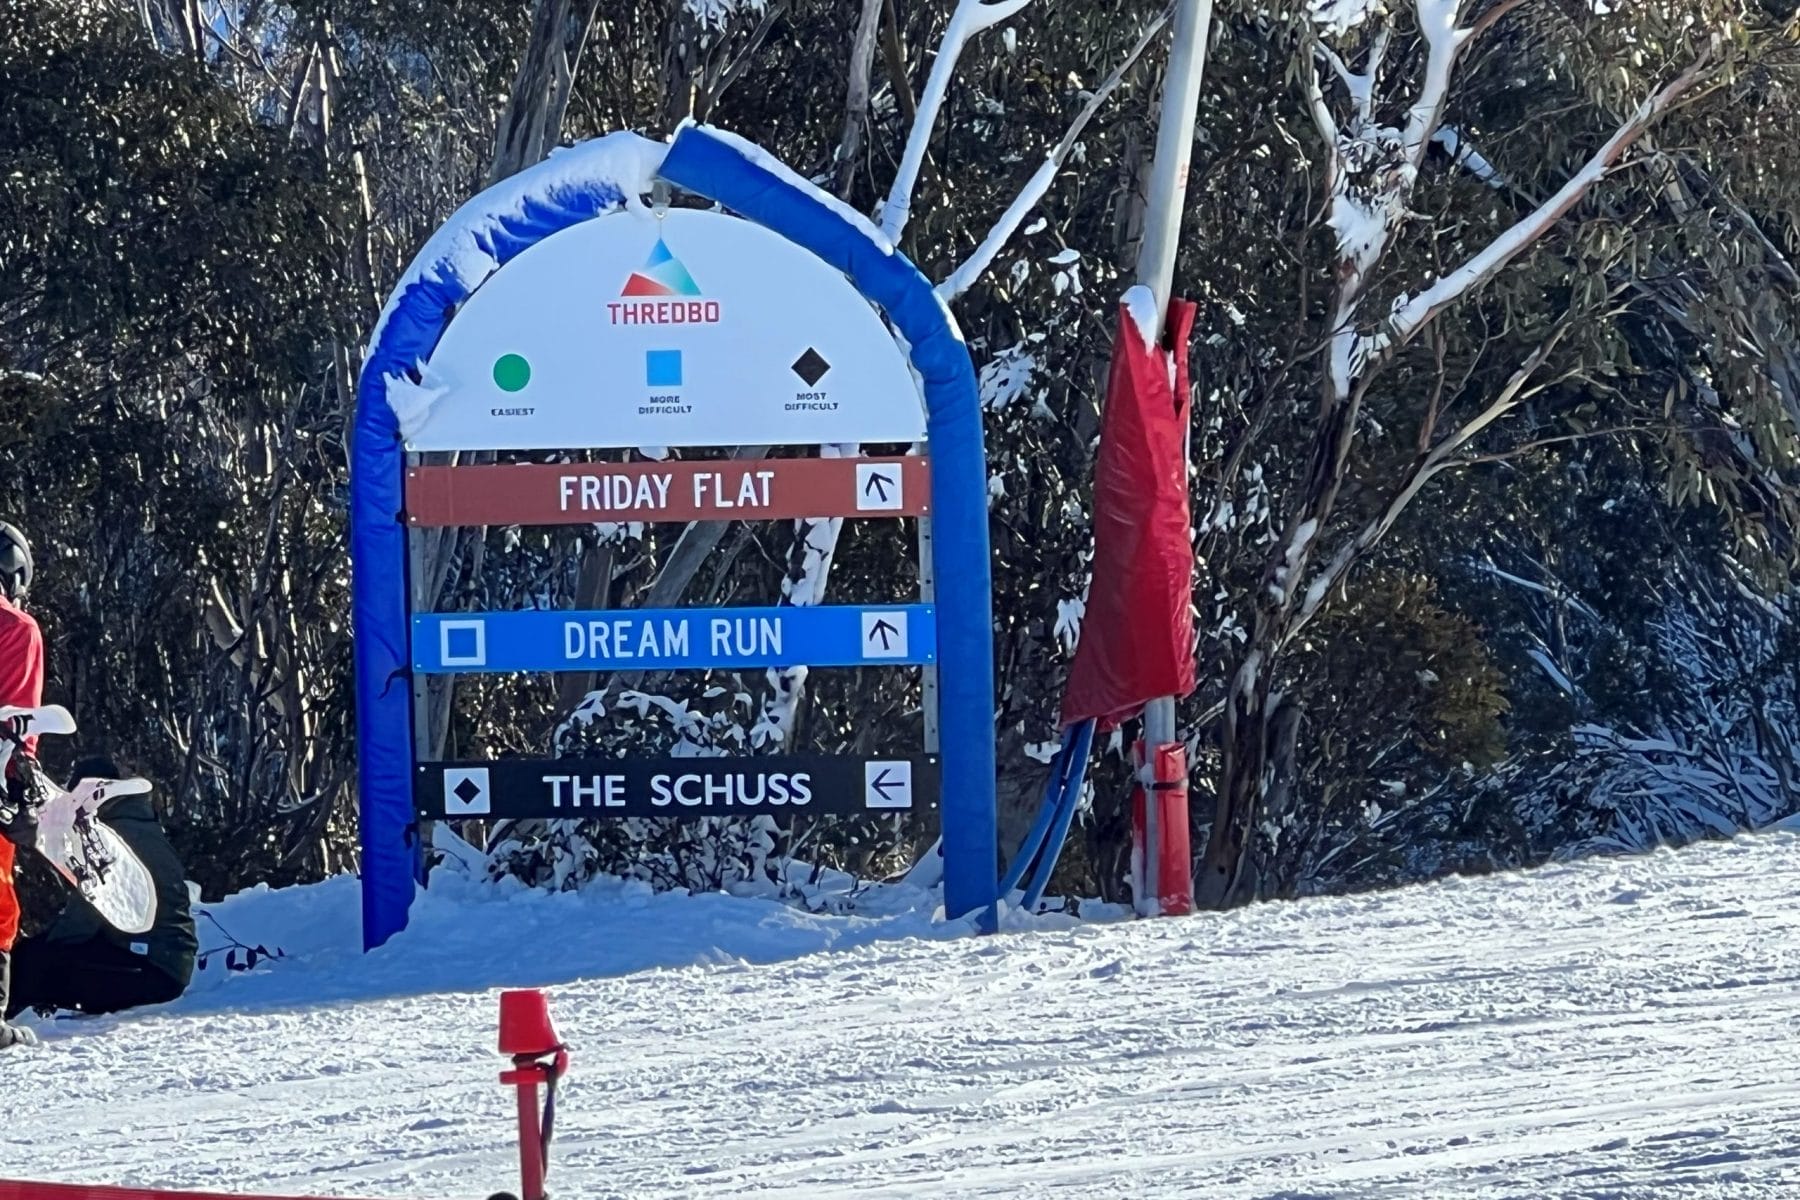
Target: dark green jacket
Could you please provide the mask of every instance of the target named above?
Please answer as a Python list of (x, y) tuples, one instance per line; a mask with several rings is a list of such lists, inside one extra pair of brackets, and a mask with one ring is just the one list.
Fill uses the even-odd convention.
[(145, 957), (149, 962), (186, 986), (192, 975), (198, 946), (183, 867), (154, 814), (148, 795), (139, 794), (115, 797), (100, 807), (97, 819), (114, 830), (149, 869), (157, 893), (157, 909), (154, 926), (144, 934), (128, 935), (113, 928), (90, 903), (74, 892), (62, 914), (42, 936), (49, 943), (78, 943), (98, 938)]

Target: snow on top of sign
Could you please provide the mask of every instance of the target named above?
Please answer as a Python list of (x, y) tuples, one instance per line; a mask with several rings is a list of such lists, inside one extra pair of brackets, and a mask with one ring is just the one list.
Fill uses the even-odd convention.
[(650, 189), (669, 147), (631, 132), (617, 132), (554, 151), (549, 158), (488, 188), (460, 206), (419, 251), (391, 293), (370, 337), (369, 350), (379, 345), (389, 319), (414, 283), (428, 277), (455, 277), (465, 294), (472, 291), (500, 266), (491, 249), (506, 223), (525, 218), (529, 202), (607, 184), (621, 192), (625, 206), (636, 206)]
[(757, 145), (730, 132), (711, 126), (701, 126), (707, 134), (727, 144), (751, 162), (779, 178), (829, 209), (860, 232), (885, 254), (893, 254), (895, 249), (893, 241), (865, 215), (818, 186)]

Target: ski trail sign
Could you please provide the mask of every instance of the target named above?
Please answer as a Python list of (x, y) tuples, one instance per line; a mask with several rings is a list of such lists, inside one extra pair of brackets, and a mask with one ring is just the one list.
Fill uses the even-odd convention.
[(414, 795), (418, 814), (428, 819), (545, 819), (593, 816), (693, 819), (724, 816), (846, 816), (928, 810), (936, 806), (939, 793), (939, 764), (936, 755), (874, 756), (777, 755), (743, 758), (509, 759), (419, 764), (415, 770)]
[[(453, 322), (423, 373), (451, 392), (408, 443), (409, 449), (468, 450), (622, 446), (649, 440), (680, 447), (917, 439), (925, 432), (911, 371), (866, 303), (819, 311), (817, 296), (795, 301), (779, 271), (744, 276), (745, 261), (719, 256), (745, 224), (721, 215), (679, 211), (657, 226), (597, 221), (561, 243), (566, 252), (589, 259), (579, 271), (550, 256), (497, 275)], [(410, 530), (462, 526), (930, 517), (931, 471), (927, 455), (817, 456), (408, 466), (404, 482), (405, 524)], [(410, 667), (416, 675), (936, 666), (936, 608), (924, 603), (575, 611), (413, 612)], [(935, 806), (939, 768), (927, 720), (926, 755), (732, 757), (675, 763), (646, 758), (603, 764), (530, 759), (415, 764), (414, 810), (431, 818), (900, 813)], [(535, 294), (570, 298), (553, 311), (497, 301), (536, 279)], [(545, 334), (577, 312), (583, 337)]]
[[(416, 815), (464, 816), (506, 802), (500, 762), (458, 765), (450, 799), (416, 780), (440, 736), (428, 676), (455, 673), (732, 673), (699, 686), (740, 688), (756, 669), (853, 668), (900, 672), (903, 686), (879, 691), (922, 727), (922, 747), (865, 712), (832, 713), (800, 732), (848, 753), (806, 805), (769, 805), (800, 794), (760, 766), (723, 767), (769, 807), (858, 813), (928, 811), (942, 792), (945, 905), (950, 914), (996, 919), (993, 635), (987, 465), (974, 364), (929, 279), (816, 191), (725, 134), (690, 125), (665, 146), (620, 134), (578, 145), (466, 203), (413, 263), (385, 306), (360, 376), (351, 450), (351, 537), (365, 946), (377, 946), (403, 927), (414, 886)], [(898, 571), (894, 592), (873, 581), (851, 605), (566, 612), (574, 571), (546, 572), (530, 611), (441, 611), (424, 531), (449, 528), (799, 521), (848, 521), (859, 537), (876, 520), (898, 521), (918, 546), (919, 572)], [(626, 144), (667, 183), (711, 206), (644, 209), (613, 171)], [(472, 452), (487, 463), (424, 464), (427, 451)], [(477, 273), (443, 246), (495, 250)], [(555, 760), (538, 760), (534, 792), (554, 796)], [(653, 461), (627, 461), (634, 447), (669, 447)], [(533, 546), (571, 546), (570, 536), (535, 536)], [(831, 448), (852, 443), (874, 453), (838, 458)], [(660, 531), (643, 539), (652, 552), (675, 542)], [(822, 687), (815, 696), (876, 694)], [(733, 448), (766, 447), (741, 460)]]
[(806, 666), (915, 665), (935, 661), (934, 610), (930, 605), (824, 606), (678, 610), (534, 611), (468, 614), (424, 614), (413, 617), (413, 669), (424, 674), (716, 668)]
[(413, 466), (406, 471), (406, 523), (415, 528), (467, 525), (559, 525), (601, 522), (728, 520), (780, 520), (860, 517), (916, 517), (930, 514), (928, 459), (916, 455), (898, 458), (788, 458), (757, 460), (668, 461), (652, 463), (539, 463), (454, 466)]

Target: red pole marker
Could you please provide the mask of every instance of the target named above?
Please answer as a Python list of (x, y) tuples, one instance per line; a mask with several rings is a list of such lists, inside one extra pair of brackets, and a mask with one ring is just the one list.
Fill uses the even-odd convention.
[[(1193, 885), (1188, 816), (1187, 764), (1185, 746), (1179, 742), (1157, 745), (1151, 762), (1153, 783), (1146, 789), (1140, 771), (1132, 793), (1133, 876), (1134, 898), (1154, 894), (1154, 901), (1146, 915), (1185, 915), (1193, 911)], [(1149, 803), (1157, 804), (1158, 832), (1154, 873), (1146, 871), (1146, 817)], [(1134, 746), (1135, 759), (1142, 765), (1147, 747), (1141, 741)], [(1144, 879), (1150, 874), (1154, 882)]]
[[(568, 1068), (569, 1056), (552, 1025), (547, 998), (539, 989), (503, 991), (501, 995), (499, 1042), (500, 1053), (511, 1057), (514, 1068), (501, 1074), (500, 1081), (517, 1089), (522, 1200), (544, 1200), (549, 1148), (553, 1132), (556, 1083)], [(538, 1087), (547, 1089), (540, 1117)]]

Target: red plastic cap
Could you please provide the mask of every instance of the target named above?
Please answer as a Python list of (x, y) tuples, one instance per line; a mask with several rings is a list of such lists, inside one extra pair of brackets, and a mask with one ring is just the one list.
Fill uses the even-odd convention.
[(562, 1043), (551, 1022), (547, 997), (540, 989), (504, 990), (500, 998), (499, 1052), (511, 1056), (542, 1056), (556, 1051)]

